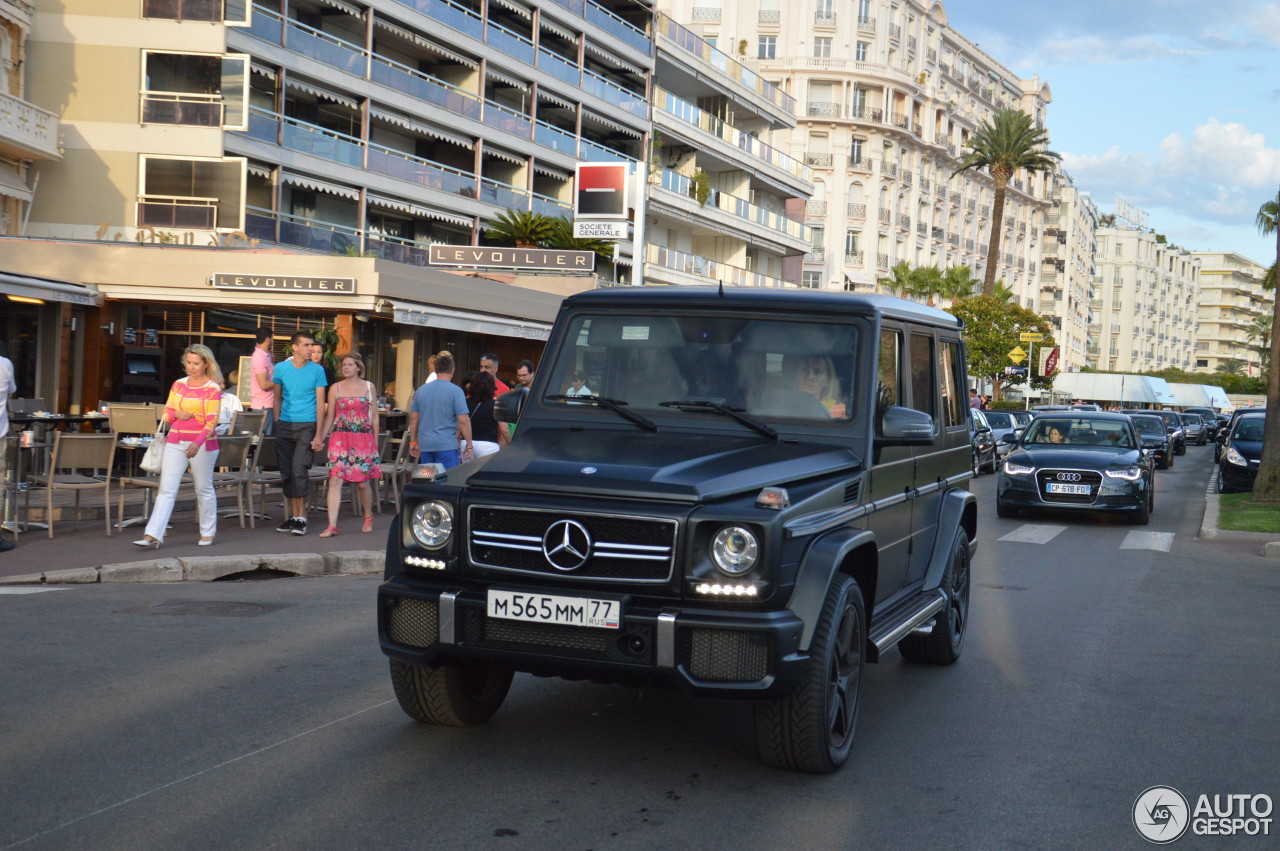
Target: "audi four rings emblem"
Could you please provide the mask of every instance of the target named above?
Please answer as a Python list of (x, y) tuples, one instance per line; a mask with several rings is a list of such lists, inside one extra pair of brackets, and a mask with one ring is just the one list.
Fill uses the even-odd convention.
[(592, 541), (588, 530), (579, 522), (566, 519), (557, 521), (548, 528), (542, 539), (542, 551), (548, 562), (557, 570), (568, 572), (573, 571), (584, 566), (590, 557)]
[(1057, 481), (1068, 482), (1077, 482), (1081, 481), (1082, 477), (1080, 473), (1072, 472), (1060, 472), (1056, 474)]

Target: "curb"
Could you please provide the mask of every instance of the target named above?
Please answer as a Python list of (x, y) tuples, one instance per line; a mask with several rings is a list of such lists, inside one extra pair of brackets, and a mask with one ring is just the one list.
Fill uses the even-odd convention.
[(1256, 542), (1262, 545), (1259, 555), (1269, 559), (1280, 559), (1280, 541), (1277, 542), (1275, 533), (1268, 533), (1222, 530), (1218, 528), (1220, 513), (1220, 495), (1209, 492), (1206, 496), (1206, 509), (1198, 537), (1206, 540), (1219, 539), (1225, 541)]
[(357, 550), (325, 553), (289, 553), (231, 556), (196, 556), (181, 558), (166, 558), (51, 571), (0, 578), (0, 585), (51, 584), (141, 583), (193, 581), (211, 581), (240, 574), (263, 571), (280, 576), (369, 575), (383, 573), (386, 553), (379, 550)]

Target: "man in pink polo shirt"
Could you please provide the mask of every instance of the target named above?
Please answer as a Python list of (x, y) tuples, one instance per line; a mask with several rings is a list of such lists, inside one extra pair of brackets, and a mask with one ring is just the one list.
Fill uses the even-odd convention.
[(251, 361), (251, 410), (265, 412), (263, 435), (273, 434), (274, 396), (274, 385), (272, 377), (274, 366), (271, 355), (272, 343), (272, 331), (268, 328), (262, 327), (257, 330), (255, 338), (256, 344)]

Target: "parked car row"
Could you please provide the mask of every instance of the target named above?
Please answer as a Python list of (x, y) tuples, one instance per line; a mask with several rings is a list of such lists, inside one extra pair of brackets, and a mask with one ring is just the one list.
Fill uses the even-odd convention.
[(1219, 493), (1228, 493), (1252, 490), (1260, 464), (1265, 428), (1265, 413), (1258, 411), (1248, 411), (1233, 419), (1232, 423), (1223, 433), (1222, 449), (1218, 464), (1217, 487)]

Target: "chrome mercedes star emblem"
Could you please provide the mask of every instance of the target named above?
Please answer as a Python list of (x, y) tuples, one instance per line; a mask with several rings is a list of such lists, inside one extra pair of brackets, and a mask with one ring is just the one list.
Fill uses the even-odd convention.
[(544, 555), (551, 566), (558, 570), (567, 572), (575, 570), (585, 565), (590, 556), (592, 541), (586, 528), (576, 521), (567, 519), (555, 522), (547, 530), (543, 537), (542, 548)]
[(580, 469), (580, 472), (585, 475), (591, 475), (597, 472), (597, 468), (591, 466), (587, 466)]

